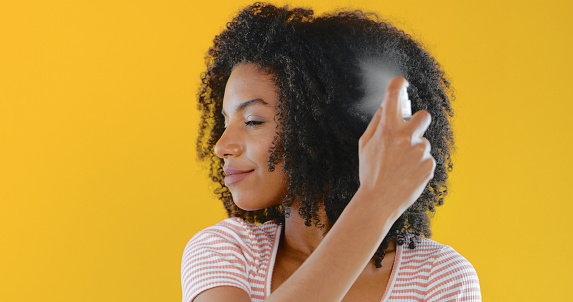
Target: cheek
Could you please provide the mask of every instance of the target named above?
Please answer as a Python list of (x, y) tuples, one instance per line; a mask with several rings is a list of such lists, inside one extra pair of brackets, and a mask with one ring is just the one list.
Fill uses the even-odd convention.
[(281, 162), (274, 166), (274, 171), (272, 172), (267, 172), (268, 177), (269, 187), (271, 187), (278, 193), (284, 192), (288, 186), (288, 178), (287, 174), (283, 171), (283, 163)]
[(264, 162), (264, 167), (268, 167), (268, 162), (271, 151), (270, 151), (273, 145), (274, 136), (266, 135), (265, 137), (261, 137), (256, 140), (252, 145), (251, 152), (251, 158), (256, 161), (262, 167)]

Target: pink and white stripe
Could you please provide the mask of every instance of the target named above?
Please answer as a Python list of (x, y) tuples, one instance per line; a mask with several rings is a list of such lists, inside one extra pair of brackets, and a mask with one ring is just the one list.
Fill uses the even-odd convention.
[[(275, 222), (268, 222), (257, 226), (246, 222), (238, 218), (229, 218), (196, 234), (188, 243), (183, 254), (181, 269), (181, 279), (184, 302), (190, 302), (199, 294), (208, 289), (220, 286), (230, 286), (239, 288), (248, 293), (253, 302), (263, 301), (270, 293), (272, 272), (282, 230)], [(428, 239), (424, 239), (412, 250), (398, 245), (391, 277), (382, 301), (482, 301), (478, 277), (471, 263), (450, 247)]]

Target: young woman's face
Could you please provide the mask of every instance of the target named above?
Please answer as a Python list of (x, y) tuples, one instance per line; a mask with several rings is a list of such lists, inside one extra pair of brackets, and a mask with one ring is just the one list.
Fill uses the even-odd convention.
[(287, 183), (285, 174), (282, 170), (282, 163), (277, 164), (273, 172), (268, 171), (268, 161), (273, 139), (277, 135), (278, 125), (274, 118), (277, 113), (278, 89), (274, 84), (270, 75), (264, 73), (253, 64), (241, 63), (234, 68), (227, 83), (223, 101), (223, 112), (226, 128), (215, 147), (215, 154), (225, 160), (225, 184), (230, 191), (237, 206), (245, 210), (258, 210), (280, 203), (286, 194)]

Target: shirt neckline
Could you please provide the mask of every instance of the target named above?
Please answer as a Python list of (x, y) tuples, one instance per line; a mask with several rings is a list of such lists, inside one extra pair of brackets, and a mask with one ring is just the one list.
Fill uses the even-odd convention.
[(282, 224), (277, 224), (277, 230), (275, 234), (275, 238), (270, 262), (268, 271), (266, 275), (266, 281), (265, 279), (266, 289), (266, 297), (270, 296), (271, 292), (271, 285), (274, 268), (279, 245), (282, 232)]
[(396, 244), (396, 254), (394, 258), (394, 261), (390, 277), (381, 301), (382, 302), (387, 301), (388, 298), (393, 288), (395, 283), (395, 279), (398, 269), (401, 264), (402, 256), (402, 245), (400, 245)]
[[(277, 230), (275, 234), (273, 249), (265, 282), (266, 286), (266, 299), (271, 293), (271, 287), (272, 277), (281, 236), (282, 234), (282, 224), (277, 224)], [(382, 302), (387, 301), (390, 294), (395, 283), (395, 278), (402, 259), (402, 245), (396, 245), (396, 252), (390, 277), (381, 301)]]

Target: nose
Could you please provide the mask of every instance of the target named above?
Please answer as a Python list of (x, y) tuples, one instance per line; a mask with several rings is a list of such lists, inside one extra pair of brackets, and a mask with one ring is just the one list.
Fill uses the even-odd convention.
[(242, 152), (241, 146), (239, 142), (238, 133), (234, 133), (231, 128), (232, 127), (228, 127), (224, 131), (222, 135), (217, 142), (214, 149), (215, 154), (220, 158), (224, 159), (233, 156), (239, 156)]

